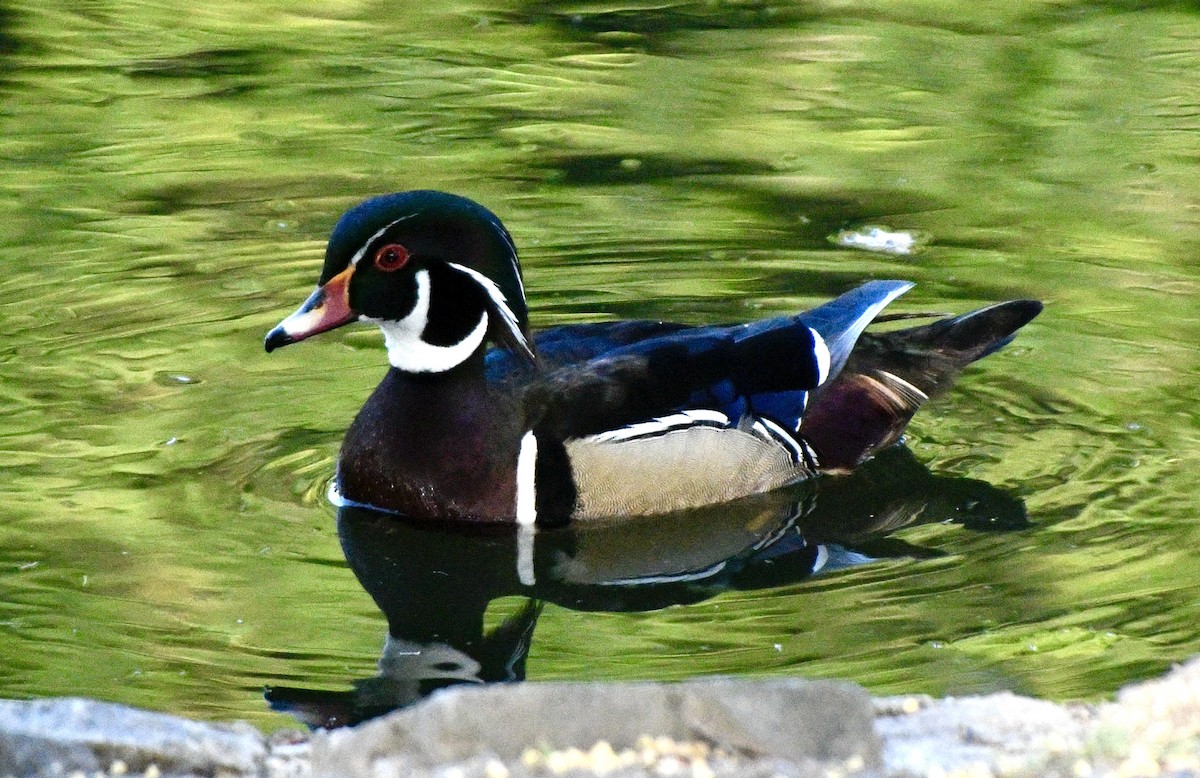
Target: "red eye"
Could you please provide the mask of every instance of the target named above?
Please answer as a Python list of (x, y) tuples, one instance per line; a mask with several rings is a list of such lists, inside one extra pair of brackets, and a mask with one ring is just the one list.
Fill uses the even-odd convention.
[(405, 247), (399, 244), (387, 244), (378, 249), (374, 256), (374, 264), (376, 268), (386, 272), (391, 272), (402, 268), (408, 261), (409, 255)]

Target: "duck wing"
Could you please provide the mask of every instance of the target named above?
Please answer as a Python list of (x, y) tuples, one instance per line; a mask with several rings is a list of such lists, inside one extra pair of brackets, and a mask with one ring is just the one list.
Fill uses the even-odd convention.
[[(734, 425), (744, 416), (766, 417), (795, 431), (810, 393), (830, 380), (843, 368), (864, 328), (889, 303), (913, 285), (902, 281), (878, 281), (865, 284), (818, 308), (794, 316), (773, 318), (742, 325), (695, 327), (648, 322), (626, 322), (575, 331), (581, 338), (555, 331), (557, 338), (545, 341), (545, 350), (554, 356), (570, 358), (567, 363), (542, 373), (528, 385), (526, 402), (535, 432), (562, 439), (595, 435), (681, 413), (711, 411), (726, 417)], [(697, 413), (698, 423), (711, 422), (717, 416)]]

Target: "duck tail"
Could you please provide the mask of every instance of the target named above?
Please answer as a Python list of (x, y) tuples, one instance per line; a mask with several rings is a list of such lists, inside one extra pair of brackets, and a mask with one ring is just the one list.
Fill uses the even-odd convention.
[(814, 393), (802, 420), (800, 433), (815, 452), (820, 470), (848, 470), (896, 441), (923, 402), (944, 392), (965, 366), (996, 351), (1012, 341), (1017, 331), (1040, 313), (1043, 305), (1035, 300), (1012, 300), (920, 326), (883, 333), (862, 333), (851, 353), (845, 357), (841, 372)]

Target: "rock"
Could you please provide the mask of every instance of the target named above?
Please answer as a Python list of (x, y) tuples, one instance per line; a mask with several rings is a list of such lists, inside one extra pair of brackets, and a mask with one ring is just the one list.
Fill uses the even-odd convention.
[(1125, 687), (1119, 692), (1115, 704), (1100, 706), (1097, 724), (1086, 749), (1095, 765), (1123, 776), (1168, 774), (1173, 775), (1200, 775), (1200, 658), (1194, 658), (1161, 678)]
[(148, 770), (164, 775), (261, 775), (267, 751), (264, 736), (247, 724), (223, 725), (195, 722), (177, 717), (108, 703), (68, 698), (25, 702), (0, 700), (0, 775), (59, 776), (77, 772), (143, 773)]
[(996, 775), (1035, 770), (1055, 755), (1078, 752), (1083, 748), (1092, 714), (1083, 706), (1066, 706), (1001, 692), (985, 697), (951, 698), (935, 701), (923, 700), (908, 709), (902, 704), (879, 717), (875, 728), (884, 741), (884, 762), (888, 774), (961, 774)]
[(1113, 703), (1059, 705), (1006, 693), (965, 698), (894, 697), (872, 701), (857, 685), (825, 681), (705, 679), (678, 683), (533, 683), (447, 689), (418, 704), (354, 728), (314, 734), (277, 733), (266, 739), (247, 725), (211, 725), (117, 705), (73, 699), (0, 703), (0, 776), (138, 775), (279, 778), (386, 776), (481, 778), (543, 778), (563, 774), (635, 778), (769, 778), (953, 776), (1061, 776), (1068, 778), (1155, 776), (1200, 776), (1200, 658), (1159, 679), (1124, 688)]
[(674, 684), (533, 683), (447, 689), (417, 706), (350, 729), (316, 734), (311, 745), (314, 776), (431, 775), (455, 764), (472, 776), (493, 760), (509, 767), (519, 765), (528, 748), (548, 752), (588, 752), (602, 742), (611, 750), (635, 749), (647, 736), (672, 742), (700, 741), (746, 761), (775, 761), (801, 766), (880, 765), (880, 743), (874, 731), (870, 699), (859, 686), (825, 681), (704, 679)]

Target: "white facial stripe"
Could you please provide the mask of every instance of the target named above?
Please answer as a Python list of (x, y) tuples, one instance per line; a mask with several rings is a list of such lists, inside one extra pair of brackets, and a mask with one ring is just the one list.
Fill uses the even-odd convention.
[(514, 251), (512, 264), (513, 266), (514, 273), (523, 299), (525, 296), (525, 291), (522, 274), (520, 268), (517, 264), (515, 258), (515, 251)]
[(469, 276), (484, 289), (500, 313), (505, 327), (512, 332), (517, 341), (525, 346), (526, 350), (529, 350), (527, 341), (522, 332), (516, 316), (509, 306), (506, 296), (493, 280), (475, 270), (456, 263), (448, 263), (449, 266)]
[(443, 372), (459, 365), (478, 349), (485, 339), (488, 328), (488, 317), (486, 312), (481, 314), (479, 322), (464, 339), (450, 346), (439, 346), (428, 343), (421, 337), (428, 323), (431, 298), (429, 271), (421, 270), (414, 275), (417, 286), (417, 299), (413, 309), (404, 319), (393, 321), (365, 319), (377, 323), (384, 334), (389, 361), (395, 368), (408, 372), (418, 373)]
[(813, 348), (813, 355), (817, 365), (818, 376), (817, 385), (823, 384), (828, 376), (831, 359), (830, 353), (823, 337), (814, 329), (810, 327), (809, 330), (812, 335), (814, 343)]
[(523, 525), (533, 525), (536, 520), (536, 467), (538, 446), (533, 431), (528, 431), (522, 438), (518, 457), (516, 473), (516, 504), (515, 511), (517, 523)]
[(371, 245), (388, 230), (395, 225), (401, 222), (419, 215), (420, 211), (417, 212), (404, 216), (389, 223), (373, 234), (351, 258), (350, 263), (351, 266), (357, 265)]

